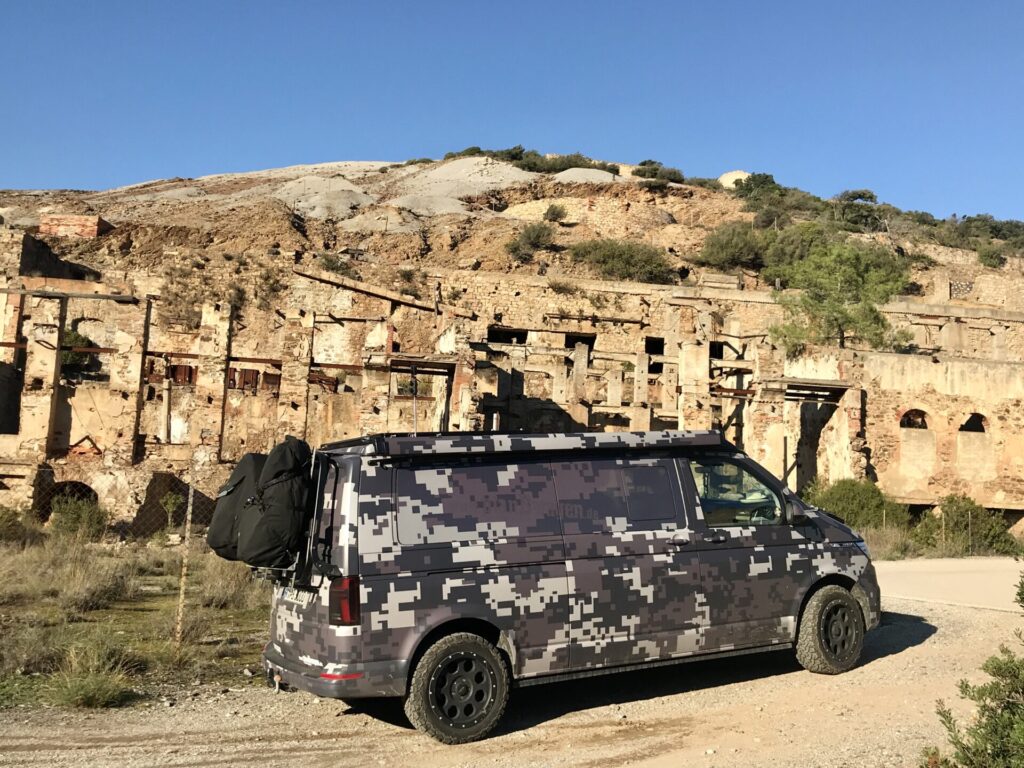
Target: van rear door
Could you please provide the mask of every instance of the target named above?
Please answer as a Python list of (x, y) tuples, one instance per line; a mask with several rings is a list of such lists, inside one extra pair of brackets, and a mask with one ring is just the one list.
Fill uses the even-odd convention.
[(355, 520), (359, 458), (354, 456), (316, 454), (316, 476), (319, 477), (312, 557), (307, 578), (295, 586), (276, 585), (273, 599), (269, 645), (282, 659), (313, 667), (352, 662), (351, 644), (339, 641), (339, 629), (351, 630), (353, 635), (356, 628), (332, 628), (330, 618), (330, 587), (332, 576), (357, 575)]

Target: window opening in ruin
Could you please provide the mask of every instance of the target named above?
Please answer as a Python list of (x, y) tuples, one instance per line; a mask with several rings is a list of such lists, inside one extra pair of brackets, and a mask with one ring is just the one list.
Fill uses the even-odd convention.
[(197, 370), (196, 366), (178, 364), (167, 366), (166, 378), (171, 380), (177, 384), (195, 384), (197, 380)]
[(264, 391), (270, 392), (275, 395), (279, 395), (282, 375), (279, 373), (273, 373), (267, 372), (262, 375), (261, 385), (260, 388)]
[(518, 329), (492, 325), (488, 327), (487, 341), (492, 343), (509, 344), (526, 344), (528, 331), (524, 329)]
[(574, 349), (577, 344), (584, 344), (592, 352), (596, 341), (596, 334), (576, 333), (566, 333), (564, 346), (568, 349)]
[(396, 374), (396, 395), (403, 397), (410, 397), (414, 395), (418, 397), (431, 397), (433, 388), (432, 377), (427, 374), (419, 374), (416, 378), (414, 387), (414, 381), (412, 376), (408, 374)]
[(227, 381), (227, 388), (232, 389), (245, 390), (255, 393), (259, 384), (260, 372), (254, 369), (241, 369), (229, 367)]
[[(645, 339), (645, 353), (654, 356), (663, 356), (665, 353), (665, 339), (660, 337), (647, 336)], [(648, 373), (655, 374), (662, 374), (664, 366), (662, 362), (649, 361)]]
[(964, 432), (984, 433), (987, 432), (987, 420), (982, 414), (976, 413), (972, 413), (964, 423), (960, 426), (959, 431)]
[(927, 420), (927, 416), (924, 411), (917, 409), (912, 409), (905, 412), (900, 421), (900, 427), (908, 429), (928, 429)]
[(722, 341), (711, 341), (709, 344), (709, 355), (711, 359), (720, 360), (725, 359), (725, 352), (726, 344)]

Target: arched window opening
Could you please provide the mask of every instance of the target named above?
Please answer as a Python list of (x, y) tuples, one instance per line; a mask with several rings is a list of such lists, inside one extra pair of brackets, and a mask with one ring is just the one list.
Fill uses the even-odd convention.
[(959, 431), (964, 432), (984, 433), (988, 431), (988, 423), (986, 418), (980, 413), (972, 413), (964, 423), (960, 426)]
[(37, 499), (36, 512), (40, 520), (45, 522), (49, 519), (55, 508), (63, 510), (68, 504), (83, 503), (89, 505), (98, 505), (98, 497), (95, 491), (86, 484), (75, 481), (57, 483), (40, 496), (42, 497)]
[(904, 413), (900, 421), (900, 427), (908, 429), (921, 429), (928, 430), (927, 416), (924, 411), (917, 409), (912, 409)]

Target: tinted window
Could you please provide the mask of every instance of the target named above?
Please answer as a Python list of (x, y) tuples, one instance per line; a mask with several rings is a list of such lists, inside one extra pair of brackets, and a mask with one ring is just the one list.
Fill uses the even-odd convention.
[(668, 469), (661, 464), (651, 466), (631, 466), (622, 468), (623, 484), (628, 503), (630, 521), (666, 520), (675, 518), (676, 514), (673, 502), (674, 496)]
[(728, 458), (690, 458), (689, 465), (701, 504), (706, 524), (713, 527), (763, 525), (773, 525), (782, 523), (782, 505), (778, 494), (740, 463)]
[(628, 514), (619, 471), (614, 460), (555, 462), (551, 466), (558, 498), (558, 507), (565, 534), (590, 533), (611, 530), (615, 518), (625, 522)]
[(478, 461), (445, 466), (398, 467), (395, 472), (397, 533), (401, 544), (428, 544), (558, 535), (559, 526), (550, 472), (545, 462), (526, 462), (513, 464)]
[(674, 501), (674, 493), (668, 468), (662, 464), (622, 466), (627, 462), (612, 460), (585, 461), (554, 463), (552, 469), (563, 528), (566, 534), (580, 534), (623, 529), (632, 524), (655, 520), (671, 520), (677, 517)]

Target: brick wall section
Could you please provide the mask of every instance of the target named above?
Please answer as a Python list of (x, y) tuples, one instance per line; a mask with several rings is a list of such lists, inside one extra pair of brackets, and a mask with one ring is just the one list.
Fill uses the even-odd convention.
[(42, 214), (39, 221), (39, 234), (64, 237), (95, 238), (111, 230), (112, 226), (98, 215), (48, 214)]

